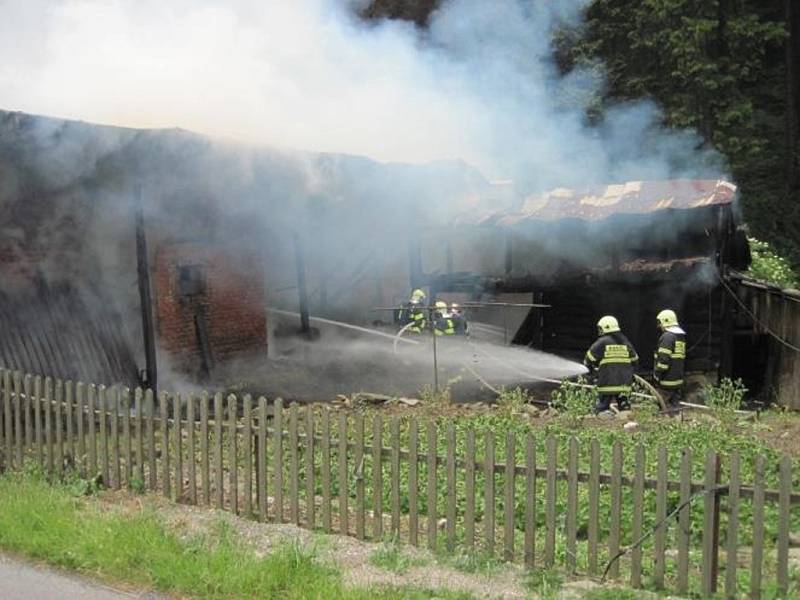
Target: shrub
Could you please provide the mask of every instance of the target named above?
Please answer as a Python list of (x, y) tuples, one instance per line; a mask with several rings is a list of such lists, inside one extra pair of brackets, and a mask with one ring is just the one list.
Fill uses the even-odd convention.
[(800, 279), (787, 260), (773, 251), (768, 243), (760, 241), (754, 238), (748, 238), (750, 246), (752, 261), (747, 274), (752, 277), (786, 288), (798, 288)]

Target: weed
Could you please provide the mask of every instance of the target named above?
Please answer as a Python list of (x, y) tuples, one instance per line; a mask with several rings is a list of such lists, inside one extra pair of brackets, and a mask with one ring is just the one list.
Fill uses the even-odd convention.
[(641, 597), (641, 594), (635, 590), (616, 587), (610, 588), (600, 588), (588, 591), (586, 595), (584, 596), (585, 600), (636, 600)]
[(137, 476), (131, 478), (129, 485), (131, 491), (137, 494), (144, 494), (145, 490), (145, 485), (143, 480)]
[(536, 592), (541, 600), (554, 600), (557, 596), (563, 584), (563, 576), (558, 572), (551, 569), (532, 570), (527, 575), (525, 583), (527, 588), (532, 591)]
[(740, 409), (741, 405), (747, 390), (741, 379), (732, 380), (728, 378), (723, 378), (718, 385), (705, 385), (702, 390), (702, 394), (705, 399), (706, 405), (712, 408), (715, 416), (727, 425), (732, 425), (736, 420), (736, 410)]
[(576, 385), (567, 381), (563, 382), (558, 389), (554, 390), (551, 395), (551, 401), (554, 406), (562, 411), (562, 419), (569, 428), (577, 428), (582, 422), (584, 417), (592, 412), (597, 402), (597, 393), (595, 388), (583, 387), (585, 383), (584, 378), (579, 378), (577, 383), (582, 385)]
[(501, 411), (511, 414), (517, 413), (521, 411), (523, 406), (530, 403), (533, 399), (529, 391), (519, 387), (511, 389), (502, 386), (496, 400), (497, 404)]
[(414, 557), (405, 552), (403, 546), (396, 541), (391, 541), (382, 543), (369, 557), (370, 564), (391, 572), (399, 574), (405, 573), (412, 567), (423, 564), (422, 560)]
[(501, 567), (502, 563), (497, 559), (481, 553), (469, 552), (462, 551), (455, 554), (444, 555), (439, 556), (439, 562), (452, 567), (459, 571), (472, 574), (477, 573), (488, 574), (496, 571)]

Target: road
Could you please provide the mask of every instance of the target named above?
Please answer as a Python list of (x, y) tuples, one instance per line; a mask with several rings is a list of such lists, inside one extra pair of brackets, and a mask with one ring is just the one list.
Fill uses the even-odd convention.
[(151, 593), (127, 592), (113, 589), (100, 584), (45, 567), (32, 566), (4, 555), (0, 555), (0, 599), (29, 600), (157, 600), (158, 596)]

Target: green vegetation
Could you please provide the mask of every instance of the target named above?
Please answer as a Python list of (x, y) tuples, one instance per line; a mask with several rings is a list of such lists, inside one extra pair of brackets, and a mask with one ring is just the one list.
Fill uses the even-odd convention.
[(752, 261), (747, 274), (751, 277), (777, 285), (784, 288), (796, 288), (800, 286), (800, 280), (788, 261), (783, 257), (774, 252), (769, 244), (753, 238), (749, 238)]
[(526, 578), (526, 586), (530, 590), (536, 592), (541, 600), (555, 600), (558, 596), (559, 592), (563, 585), (563, 576), (557, 571), (550, 569), (540, 569), (531, 571)]
[(122, 581), (164, 592), (189, 595), (194, 598), (260, 598), (381, 599), (470, 598), (467, 594), (402, 588), (362, 590), (345, 588), (337, 571), (319, 560), (313, 551), (294, 543), (286, 543), (261, 559), (224, 523), (220, 522), (213, 534), (182, 538), (169, 531), (152, 510), (145, 510), (132, 514), (103, 510), (94, 501), (77, 498), (69, 485), (49, 484), (38, 472), (5, 474), (0, 480), (0, 548), (61, 567), (99, 576), (111, 581)]
[(410, 568), (424, 564), (422, 560), (416, 558), (410, 555), (404, 547), (395, 540), (382, 543), (369, 557), (369, 562), (375, 566), (394, 573), (401, 574), (407, 572)]

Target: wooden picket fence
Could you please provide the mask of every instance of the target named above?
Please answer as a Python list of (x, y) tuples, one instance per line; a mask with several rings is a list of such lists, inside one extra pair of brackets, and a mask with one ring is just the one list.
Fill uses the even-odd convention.
[[(795, 584), (789, 568), (790, 531), (800, 495), (792, 491), (792, 463), (786, 456), (775, 466), (756, 456), (753, 481), (742, 482), (740, 456), (734, 452), (723, 467), (720, 455), (710, 451), (705, 458), (702, 481), (693, 480), (691, 449), (674, 458), (665, 448), (658, 448), (655, 473), (647, 474), (644, 446), (625, 456), (621, 444), (602, 449), (596, 439), (582, 448), (576, 439), (525, 437), (519, 440), (512, 431), (498, 441), (491, 430), (458, 432), (452, 422), (441, 429), (434, 420), (360, 413), (317, 406), (283, 406), (282, 402), (222, 395), (171, 395), (56, 380), (1, 369), (2, 405), (0, 412), (0, 468), (21, 469), (27, 460), (37, 462), (49, 473), (59, 477), (69, 470), (88, 478), (98, 476), (111, 488), (152, 489), (178, 501), (211, 506), (268, 522), (283, 522), (373, 540), (393, 539), (453, 552), (476, 553), (537, 568), (564, 567), (568, 572), (628, 581), (632, 585), (714, 594), (722, 570), (726, 596), (743, 590), (737, 576), (750, 574), (746, 592), (756, 598), (767, 585), (784, 594)], [(766, 489), (765, 473), (777, 469), (777, 490)], [(746, 539), (750, 544), (743, 569), (741, 543)], [(608, 473), (601, 468), (603, 458), (610, 460)], [(778, 523), (774, 531), (766, 532), (768, 522)], [(671, 466), (678, 475), (675, 481), (668, 476)]]

